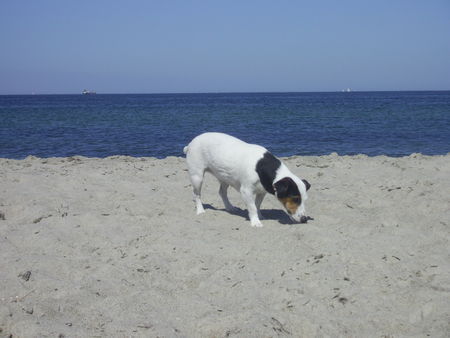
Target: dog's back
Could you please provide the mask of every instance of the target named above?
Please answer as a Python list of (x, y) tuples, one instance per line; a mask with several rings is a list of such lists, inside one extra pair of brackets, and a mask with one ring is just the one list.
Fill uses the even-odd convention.
[[(221, 181), (225, 181), (236, 180), (236, 178), (246, 176), (249, 166), (254, 165), (267, 151), (264, 147), (257, 145), (247, 143), (227, 134), (210, 132), (202, 134), (194, 138), (184, 150), (188, 166), (190, 170), (209, 171)], [(229, 184), (235, 186), (230, 181)]]

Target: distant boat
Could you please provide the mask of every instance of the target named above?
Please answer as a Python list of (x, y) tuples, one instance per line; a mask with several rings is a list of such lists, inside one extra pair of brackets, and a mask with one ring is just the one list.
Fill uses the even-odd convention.
[(97, 93), (94, 91), (84, 89), (82, 92), (82, 95), (94, 95)]
[(343, 89), (342, 92), (349, 92), (353, 91), (349, 88), (345, 89)]

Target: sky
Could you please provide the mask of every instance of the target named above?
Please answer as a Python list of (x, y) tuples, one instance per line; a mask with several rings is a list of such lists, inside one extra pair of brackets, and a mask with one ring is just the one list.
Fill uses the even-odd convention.
[(389, 0), (363, 1), (359, 0), (281, 1), (215, 1), (163, 0), (159, 1), (73, 0), (0, 0), (0, 94), (78, 94), (84, 89), (94, 90), (98, 93), (188, 93), (211, 92), (283, 92), (338, 91), (348, 88), (357, 91), (410, 90), (450, 90), (450, 0)]

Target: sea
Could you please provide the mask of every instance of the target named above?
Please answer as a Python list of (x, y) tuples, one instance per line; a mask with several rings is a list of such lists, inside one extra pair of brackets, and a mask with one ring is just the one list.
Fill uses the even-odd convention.
[(250, 143), (262, 144), (277, 156), (308, 155), (326, 155), (334, 152), (340, 155), (366, 154), (370, 156), (385, 155), (396, 157), (419, 153), (430, 155), (446, 154), (450, 152), (450, 91), (413, 91), (409, 92), (347, 92), (309, 93), (218, 93), (196, 94), (120, 94), (72, 95), (0, 95), (0, 158), (22, 159), (30, 155), (41, 157), (65, 157), (78, 155), (101, 158), (114, 155), (164, 158), (168, 156), (183, 156), (183, 147), (198, 134), (211, 131), (228, 133)]

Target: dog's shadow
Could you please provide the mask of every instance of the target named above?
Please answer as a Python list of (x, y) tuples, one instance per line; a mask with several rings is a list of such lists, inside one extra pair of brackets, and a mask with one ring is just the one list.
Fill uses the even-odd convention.
[[(278, 209), (264, 209), (260, 211), (263, 217), (261, 221), (268, 220), (275, 220), (282, 224), (287, 225), (298, 224), (291, 220), (287, 214), (283, 211)], [(230, 212), (223, 208), (217, 208), (209, 204), (204, 204), (204, 208), (213, 210), (217, 211), (221, 211), (225, 212), (245, 218), (249, 221), (248, 213), (247, 209), (242, 209), (237, 207), (231, 212)], [(308, 216), (307, 221), (314, 219)]]

